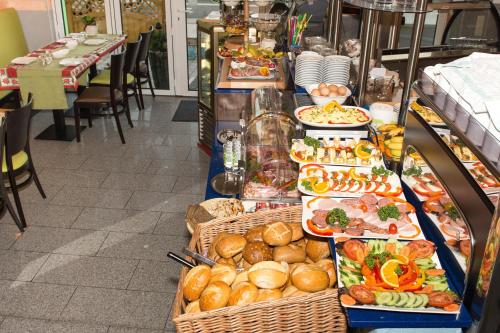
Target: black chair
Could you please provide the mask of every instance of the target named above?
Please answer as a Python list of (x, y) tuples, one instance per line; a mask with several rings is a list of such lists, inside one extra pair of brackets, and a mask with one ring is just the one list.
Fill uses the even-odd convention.
[[(142, 106), (139, 100), (138, 94), (137, 83), (135, 76), (137, 59), (141, 42), (142, 36), (139, 36), (138, 40), (134, 42), (128, 42), (126, 46), (125, 57), (124, 74), (126, 78), (127, 93), (127, 97), (134, 97), (137, 105), (139, 109), (142, 109)], [(90, 86), (110, 86), (111, 76), (110, 70), (106, 69), (99, 74), (90, 81)], [(129, 90), (132, 92), (129, 95)]]
[(153, 86), (149, 69), (149, 51), (152, 33), (154, 29), (152, 25), (147, 32), (141, 32), (141, 42), (137, 59), (135, 76), (139, 91), (139, 95), (142, 108), (144, 110), (144, 104), (142, 90), (142, 84), (148, 83), (152, 96), (155, 97)]
[[(119, 118), (120, 113), (125, 112), (130, 127), (133, 127), (130, 111), (128, 103), (126, 79), (124, 74), (125, 54), (124, 52), (111, 56), (110, 83), (109, 87), (99, 86), (92, 86), (85, 89), (79, 97), (75, 100), (74, 105), (75, 122), (77, 141), (80, 142), (80, 108), (90, 109), (89, 114), (89, 127), (92, 127), (92, 119), (91, 115), (93, 111), (102, 108), (107, 108), (111, 107), (112, 111), (122, 143), (125, 144), (125, 141)], [(118, 113), (118, 105), (122, 105), (122, 110)]]
[[(32, 104), (32, 97), (29, 93), (26, 105), (22, 105), (17, 109), (6, 113), (5, 120), (5, 158), (2, 158), (2, 173), (8, 175), (10, 186), (18, 212), (21, 225), (19, 230), (23, 231), (21, 227), (27, 227), (18, 191), (18, 188), (23, 187), (33, 179), (42, 197), (45, 199), (46, 197), (36, 172), (32, 159), (29, 142), (30, 124)], [(22, 182), (18, 184), (16, 178), (28, 172), (29, 176)]]

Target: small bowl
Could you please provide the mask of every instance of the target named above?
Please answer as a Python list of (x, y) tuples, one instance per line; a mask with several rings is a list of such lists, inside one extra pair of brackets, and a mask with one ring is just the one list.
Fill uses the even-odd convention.
[[(350, 89), (343, 85), (339, 84), (335, 84), (338, 87), (345, 87), (347, 90), (346, 95), (342, 96), (331, 97), (325, 96), (312, 96), (311, 93), (313, 89), (317, 89), (319, 85), (320, 84), (312, 84), (305, 87), (307, 92), (310, 96), (313, 101), (316, 105), (322, 106), (334, 100), (338, 102), (339, 104), (343, 104), (346, 100), (351, 94), (352, 93)], [(335, 83), (325, 83), (328, 85), (334, 84)]]
[(78, 42), (75, 40), (71, 39), (71, 40), (66, 41), (65, 46), (66, 48), (71, 50), (72, 49), (76, 48), (78, 46)]
[(52, 56), (56, 59), (60, 59), (66, 57), (69, 53), (70, 50), (66, 48), (63, 48), (52, 52)]

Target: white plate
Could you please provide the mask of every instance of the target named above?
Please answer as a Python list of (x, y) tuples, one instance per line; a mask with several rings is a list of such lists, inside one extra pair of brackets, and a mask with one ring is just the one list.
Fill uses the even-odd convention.
[(37, 57), (18, 57), (11, 60), (12, 65), (13, 64), (24, 65), (32, 64), (31, 63), (37, 60)]
[(83, 63), (83, 60), (80, 58), (66, 58), (59, 61), (59, 63), (60, 65), (65, 66), (77, 66)]
[[(407, 214), (411, 222), (407, 224), (401, 230), (407, 231), (409, 233), (399, 233), (395, 235), (374, 233), (366, 230), (362, 236), (353, 236), (346, 233), (335, 233), (330, 236), (326, 236), (316, 233), (309, 228), (308, 221), (314, 216), (313, 212), (318, 209), (329, 210), (334, 207), (328, 208), (328, 202), (333, 204), (338, 203), (343, 199), (337, 198), (316, 197), (310, 196), (302, 196), (303, 211), (302, 214), (302, 228), (308, 233), (314, 236), (327, 238), (336, 237), (363, 238), (367, 238), (386, 239), (391, 238), (411, 240), (416, 239), (425, 239), (415, 213)], [(414, 237), (407, 237), (414, 235), (411, 233), (417, 233), (418, 230), (418, 234)], [(376, 198), (380, 199), (383, 197), (378, 197)], [(345, 208), (350, 207), (346, 205)]]
[(358, 127), (366, 124), (372, 121), (372, 117), (369, 111), (363, 108), (351, 106), (343, 106), (344, 108), (355, 109), (359, 110), (363, 112), (368, 116), (368, 120), (367, 121), (349, 124), (323, 124), (312, 122), (307, 121), (303, 121), (299, 116), (299, 114), (302, 110), (313, 107), (317, 107), (315, 106), (304, 106), (296, 109), (294, 113), (296, 118), (302, 123), (308, 125), (315, 127), (334, 128), (343, 128)]
[(105, 39), (101, 39), (98, 38), (94, 39), (87, 39), (82, 43), (89, 46), (95, 46), (104, 44), (107, 40)]
[[(436, 227), (442, 235), (443, 237), (446, 241), (451, 240), (456, 240), (456, 237), (452, 237), (449, 235), (443, 232), (443, 230), (439, 227), (444, 223), (442, 223), (439, 221), (437, 216), (431, 213), (426, 213), (426, 214)], [(471, 238), (467, 235), (460, 234), (460, 240), (470, 239)]]
[[(312, 191), (308, 190), (302, 185), (302, 181), (309, 177), (306, 170), (305, 165), (301, 165), (298, 182), (298, 187), (299, 191), (307, 195), (314, 196), (337, 197), (347, 198), (349, 197), (353, 198), (362, 196), (365, 192), (365, 187), (361, 190), (356, 192), (332, 191), (331, 190), (325, 193), (319, 194)], [(348, 171), (352, 168), (354, 168), (358, 174), (363, 173), (371, 175), (371, 167), (356, 167), (325, 165), (318, 165), (317, 168), (326, 171), (329, 182), (333, 182), (332, 177), (332, 172)], [(385, 184), (391, 184), (391, 192), (396, 189), (401, 187), (401, 184), (398, 175), (394, 173), (389, 176)], [(380, 185), (381, 191), (386, 189), (386, 185)], [(404, 198), (404, 194), (401, 193), (400, 197)]]

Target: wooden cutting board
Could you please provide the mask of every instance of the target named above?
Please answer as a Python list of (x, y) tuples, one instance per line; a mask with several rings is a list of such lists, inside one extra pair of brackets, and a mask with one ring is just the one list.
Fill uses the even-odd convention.
[(263, 80), (244, 80), (230, 79), (228, 78), (231, 61), (231, 58), (225, 58), (222, 65), (220, 79), (217, 88), (222, 89), (254, 89), (267, 86), (275, 86), (276, 88), (284, 90), (286, 87), (286, 80), (285, 73), (283, 67), (283, 62), (278, 62), (277, 67), (279, 74), (277, 79)]

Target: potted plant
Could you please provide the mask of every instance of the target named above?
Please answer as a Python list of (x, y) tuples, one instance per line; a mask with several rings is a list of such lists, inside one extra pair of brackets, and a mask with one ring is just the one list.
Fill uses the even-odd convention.
[(150, 49), (149, 56), (149, 63), (151, 67), (151, 72), (153, 81), (156, 88), (161, 89), (169, 89), (168, 72), (168, 68), (167, 41), (166, 34), (160, 22), (155, 24), (155, 29), (152, 34), (151, 39)]
[(98, 29), (96, 21), (96, 17), (86, 15), (81, 18), (81, 19), (84, 24), (84, 28), (85, 32), (89, 35), (97, 35), (98, 33)]

